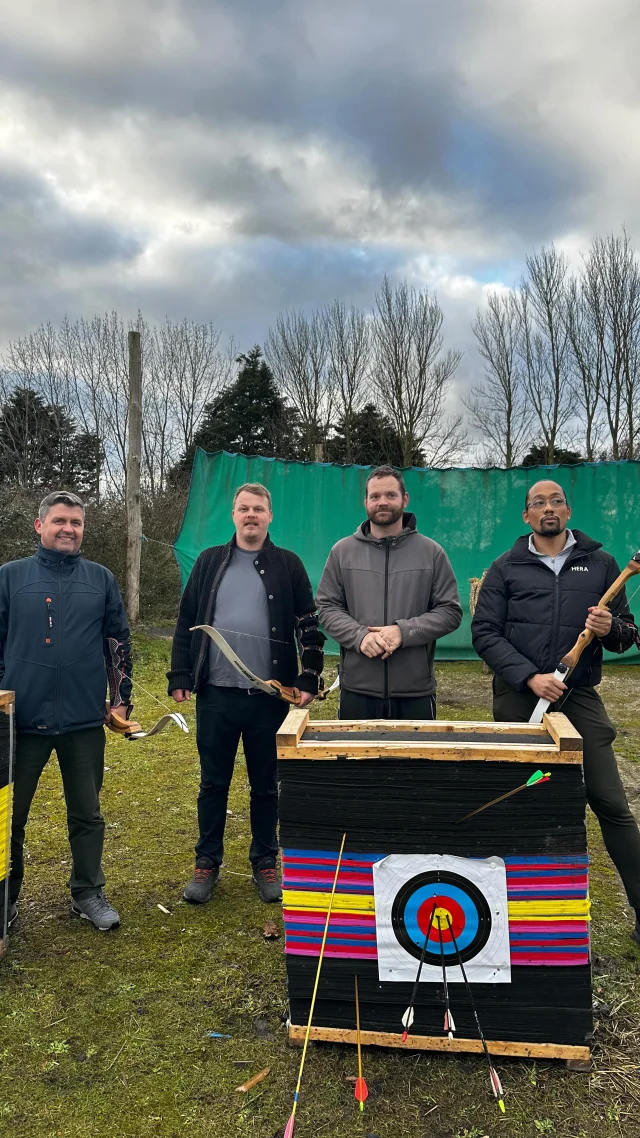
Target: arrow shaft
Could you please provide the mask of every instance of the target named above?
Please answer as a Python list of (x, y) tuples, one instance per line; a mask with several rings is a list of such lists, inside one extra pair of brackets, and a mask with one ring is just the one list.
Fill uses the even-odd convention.
[(288, 1123), (289, 1135), (293, 1134), (293, 1124), (297, 1108), (307, 1050), (321, 971), (332, 908), (338, 880), (346, 837), (344, 832), (339, 853), (331, 893), (328, 906), (313, 990), (298, 1077), (294, 1098), (293, 1110)]

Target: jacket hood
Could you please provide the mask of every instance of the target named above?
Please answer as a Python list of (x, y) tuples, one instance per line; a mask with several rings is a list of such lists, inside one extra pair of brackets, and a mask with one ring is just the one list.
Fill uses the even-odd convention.
[[(402, 519), (403, 523), (402, 533), (397, 536), (396, 540), (409, 536), (411, 533), (416, 532), (417, 524), (415, 514), (411, 512), (405, 512)], [(371, 537), (371, 523), (368, 518), (356, 528), (354, 536), (360, 540), (377, 542), (382, 539)]]
[[(584, 552), (592, 552), (597, 549), (602, 548), (602, 543), (591, 538), (582, 531), (572, 528), (572, 532), (576, 542), (576, 548)], [(519, 559), (533, 557), (529, 549), (529, 544), (530, 532), (518, 538), (512, 547), (510, 552), (510, 556)]]

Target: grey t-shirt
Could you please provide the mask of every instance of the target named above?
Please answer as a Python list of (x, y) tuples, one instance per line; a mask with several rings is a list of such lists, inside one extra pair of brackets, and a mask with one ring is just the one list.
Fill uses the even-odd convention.
[[(220, 629), (226, 640), (242, 660), (256, 675), (265, 680), (271, 678), (272, 669), (269, 639), (270, 631), (267, 597), (262, 578), (255, 564), (255, 553), (234, 546), (229, 565), (222, 578), (216, 599), (213, 625)], [(224, 657), (214, 642), (210, 641), (208, 682), (216, 686), (248, 688), (252, 686)]]

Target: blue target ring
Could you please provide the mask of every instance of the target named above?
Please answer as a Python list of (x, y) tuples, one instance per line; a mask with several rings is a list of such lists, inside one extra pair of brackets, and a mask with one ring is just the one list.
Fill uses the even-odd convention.
[[(417, 875), (402, 885), (394, 900), (391, 914), (394, 933), (400, 945), (416, 959), (420, 959), (423, 950), (431, 912), (435, 905), (449, 914), (458, 949), (463, 963), (473, 959), (488, 942), (492, 924), (490, 909), (485, 897), (475, 884), (457, 874), (446, 871), (432, 871)], [(453, 965), (457, 958), (456, 948), (448, 926), (442, 932), (442, 942), (437, 920), (433, 920), (424, 963), (440, 966), (442, 950), (447, 961)]]

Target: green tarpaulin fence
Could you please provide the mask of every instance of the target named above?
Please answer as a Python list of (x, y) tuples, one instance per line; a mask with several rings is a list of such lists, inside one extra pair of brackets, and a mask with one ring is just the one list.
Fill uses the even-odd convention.
[[(640, 545), (640, 462), (619, 462), (531, 468), (437, 470), (414, 468), (403, 472), (410, 499), (409, 508), (417, 515), (418, 529), (443, 545), (454, 567), (465, 615), (459, 630), (438, 642), (437, 658), (453, 660), (475, 659), (470, 639), (470, 578), (478, 576), (527, 529), (521, 518), (526, 488), (541, 478), (551, 478), (562, 485), (573, 508), (572, 524), (601, 542), (624, 566)], [(353, 532), (365, 516), (363, 506), (365, 480), (371, 467), (294, 462), (198, 450), (195, 458), (187, 506), (175, 547), (183, 588), (199, 552), (211, 545), (227, 541), (232, 534), (231, 505), (234, 490), (244, 482), (261, 482), (272, 494), (274, 518), (270, 531), (273, 541), (300, 554), (315, 590), (331, 546), (342, 537)], [(622, 660), (640, 659), (634, 650)], [(640, 596), (635, 603), (640, 612)]]

